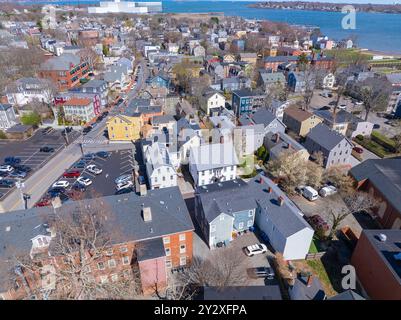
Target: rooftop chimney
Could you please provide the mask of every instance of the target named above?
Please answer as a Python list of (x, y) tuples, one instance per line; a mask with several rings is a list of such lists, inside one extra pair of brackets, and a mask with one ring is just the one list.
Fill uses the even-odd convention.
[(279, 205), (282, 206), (283, 206), (284, 202), (284, 198), (281, 196), (279, 196), (278, 201)]
[(270, 186), (268, 189), (268, 193), (272, 193), (272, 188)]
[(278, 143), (280, 138), (280, 134), (278, 133), (276, 133), (275, 138), (275, 142)]
[(262, 182), (264, 182), (262, 177), (259, 178), (259, 183), (262, 184), (264, 183)]
[(313, 276), (314, 275), (310, 274), (307, 279), (307, 287), (311, 287), (312, 283), (313, 283)]
[(151, 208), (149, 207), (144, 207), (142, 210), (143, 218), (145, 222), (149, 222), (153, 220), (152, 219)]

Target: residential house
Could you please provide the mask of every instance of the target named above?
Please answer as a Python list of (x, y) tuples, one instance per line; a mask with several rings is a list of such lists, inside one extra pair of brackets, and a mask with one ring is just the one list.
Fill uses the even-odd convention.
[(171, 131), (175, 131), (177, 121), (175, 119), (172, 115), (158, 115), (160, 116), (155, 116), (151, 119), (151, 123), (154, 131), (160, 131), (164, 130)]
[(219, 89), (225, 92), (231, 92), (236, 90), (247, 89), (245, 88), (250, 89), (251, 87), (251, 81), (248, 77), (244, 77), (241, 76), (237, 77), (233, 77), (221, 79), (219, 85)]
[(42, 63), (39, 68), (38, 75), (40, 78), (44, 78), (48, 79), (57, 86), (58, 90), (62, 91), (66, 91), (70, 89), (79, 85), (81, 79), (86, 79), (87, 75), (90, 70), (90, 66), (88, 62), (84, 59), (72, 54), (65, 53), (60, 56), (53, 57)]
[(262, 86), (266, 92), (269, 92), (272, 88), (281, 87), (284, 89), (286, 85), (286, 80), (284, 74), (281, 72), (266, 72), (266, 70), (259, 71), (258, 85)]
[(255, 53), (240, 53), (240, 61), (248, 63), (252, 65), (256, 65), (257, 59), (257, 54)]
[(126, 66), (124, 66), (112, 65), (110, 71), (105, 72), (103, 77), (106, 82), (111, 90), (120, 90), (124, 88), (128, 85), (129, 81), (128, 70)]
[(310, 155), (306, 149), (302, 145), (285, 133), (278, 133), (268, 132), (264, 138), (263, 144), (269, 153), (269, 160), (275, 160), (279, 158), (281, 154), (286, 153), (295, 153), (300, 154), (302, 158), (306, 161), (309, 159)]
[(32, 102), (37, 101), (45, 103), (50, 103), (55, 90), (55, 87), (53, 90), (51, 81), (47, 79), (42, 79), (30, 77), (31, 78), (21, 78), (17, 80), (13, 83), (11, 85), (7, 86), (5, 90), (8, 102), (13, 105), (22, 106)]
[(252, 155), (258, 148), (262, 146), (265, 134), (265, 129), (263, 124), (255, 124), (253, 125), (241, 126), (234, 128), (234, 144), (236, 152), (239, 157), (247, 155)]
[(355, 268), (358, 282), (361, 284), (364, 290), (371, 299), (376, 300), (401, 300), (401, 250), (400, 246), (401, 240), (401, 231), (398, 227), (398, 230), (363, 230), (351, 258), (351, 263)]
[(139, 112), (135, 114), (131, 114), (130, 116), (125, 114), (120, 114), (110, 118), (107, 122), (108, 137), (110, 141), (134, 141), (139, 139), (141, 130), (142, 122), (141, 116)]
[(60, 110), (58, 109), (62, 108), (64, 113), (65, 118), (76, 123), (85, 123), (89, 122), (94, 119), (97, 115), (96, 111), (94, 107), (94, 100), (87, 98), (78, 98), (74, 97), (64, 101), (55, 105), (52, 109), (56, 119), (59, 115)]
[(213, 90), (206, 90), (202, 96), (202, 108), (206, 115), (211, 115), (214, 113), (219, 111), (220, 109), (225, 107), (225, 103), (226, 101), (225, 97), (221, 92)]
[(309, 250), (314, 231), (304, 220), (300, 211), (291, 201), (271, 180), (263, 176), (259, 175), (246, 182), (239, 179), (201, 186), (195, 190), (195, 217), (198, 222), (201, 231), (208, 245), (212, 249), (223, 243), (229, 243), (240, 233), (251, 228), (255, 225), (268, 237), (271, 246), (278, 252), (282, 253), (286, 260), (304, 259)]
[(401, 159), (369, 159), (352, 168), (349, 173), (356, 180), (358, 190), (364, 191), (375, 197), (379, 201), (379, 205), (374, 210), (375, 219), (383, 228), (390, 229), (401, 229), (401, 200), (399, 196), (399, 192), (401, 189)]
[(265, 97), (264, 93), (256, 90), (253, 91), (249, 89), (243, 89), (239, 90), (232, 91), (232, 108), (236, 115), (240, 116), (245, 113), (250, 113), (255, 111), (261, 107), (264, 103)]
[(152, 87), (165, 88), (169, 89), (170, 88), (171, 80), (169, 76), (163, 72), (159, 72), (156, 76), (152, 77), (148, 80), (148, 82)]
[(212, 183), (236, 179), (237, 173), (237, 166), (239, 163), (234, 147), (232, 143), (217, 143), (213, 144), (205, 144), (190, 149), (189, 166), (189, 170), (196, 186), (200, 186)]
[(0, 102), (0, 129), (2, 130), (6, 130), (12, 127), (16, 124), (17, 124), (16, 117), (14, 109), (11, 104), (1, 104)]
[(290, 296), (291, 300), (326, 300), (326, 295), (323, 288), (321, 283), (318, 278), (312, 275), (303, 275), (299, 274), (295, 280), (294, 285), (290, 286), (288, 291)]
[(6, 130), (6, 135), (8, 139), (24, 140), (32, 136), (34, 132), (34, 127), (31, 125), (25, 125), (17, 123), (11, 127)]
[(225, 73), (224, 68), (221, 63), (217, 62), (212, 62), (209, 66), (208, 72), (213, 76), (215, 80), (221, 79), (225, 77)]
[(298, 107), (294, 106), (295, 107), (290, 107), (285, 109), (283, 117), (283, 122), (287, 127), (290, 130), (302, 137), (305, 137), (313, 127), (320, 123), (322, 123), (322, 119), (315, 115)]
[(288, 81), (287, 79), (288, 86), (291, 91), (295, 93), (304, 93), (305, 91), (312, 90), (315, 88), (316, 81), (315, 76), (313, 73), (305, 72), (290, 72), (288, 75)]
[[(66, 266), (62, 256), (58, 256), (52, 245), (57, 230), (48, 227), (54, 213), (65, 214), (76, 211), (80, 208), (101, 207), (109, 208), (108, 212), (110, 219), (104, 220), (105, 230), (112, 230), (110, 245), (104, 255), (91, 261), (89, 271), (96, 282), (101, 283), (113, 282), (117, 277), (125, 277), (132, 280), (132, 270), (135, 266), (138, 270), (143, 294), (154, 294), (155, 285), (162, 291), (166, 286), (168, 274), (171, 270), (189, 265), (192, 260), (192, 241), (194, 228), (185, 203), (177, 186), (148, 191), (140, 195), (133, 193), (121, 195), (116, 195), (64, 203), (61, 208), (43, 207), (6, 213), (2, 214), (0, 218), (1, 233), (0, 238), (2, 245), (0, 251), (1, 261), (13, 261), (11, 249), (28, 258), (31, 256), (54, 268), (58, 271), (65, 270)], [(10, 285), (9, 278), (2, 277), (0, 283), (0, 296), (4, 299), (12, 299), (21, 298), (32, 288), (41, 288), (44, 279), (38, 279), (39, 283), (35, 283), (20, 269), (13, 277)], [(8, 269), (18, 271), (13, 265), (2, 266)], [(40, 256), (36, 253), (46, 253)]]
[(311, 155), (316, 152), (321, 152), (324, 158), (323, 162), (323, 166), (327, 168), (334, 165), (350, 166), (350, 159), (353, 147), (353, 143), (348, 138), (337, 132), (332, 130), (326, 125), (321, 123), (310, 130), (306, 137), (304, 145), (305, 147)]
[(266, 70), (270, 70), (273, 72), (277, 72), (278, 70), (279, 65), (284, 64), (293, 63), (297, 63), (298, 59), (298, 56), (269, 56), (264, 58), (264, 67)]
[(185, 118), (180, 118), (177, 122), (177, 149), (179, 152), (179, 163), (184, 165), (188, 164), (189, 160), (190, 153), (190, 149), (199, 147), (203, 141), (200, 126), (192, 119), (188, 120)]
[(196, 57), (205, 57), (206, 55), (206, 51), (204, 47), (200, 45), (196, 45), (192, 51), (192, 54)]
[(263, 125), (265, 133), (271, 132), (275, 133), (279, 132), (284, 133), (287, 126), (271, 112), (265, 108), (261, 108), (252, 114), (243, 114), (239, 119), (239, 123), (242, 125), (252, 125), (259, 124)]
[(98, 95), (100, 99), (100, 103), (102, 108), (106, 107), (108, 103), (108, 96), (109, 90), (106, 81), (102, 80), (91, 80), (89, 81), (78, 88), (79, 92), (93, 94)]
[(143, 144), (143, 157), (145, 161), (146, 165), (146, 171), (150, 188), (151, 189), (167, 188), (170, 187), (177, 186), (177, 173), (174, 167), (170, 158), (170, 154), (168, 148), (161, 143), (155, 142), (150, 144)]

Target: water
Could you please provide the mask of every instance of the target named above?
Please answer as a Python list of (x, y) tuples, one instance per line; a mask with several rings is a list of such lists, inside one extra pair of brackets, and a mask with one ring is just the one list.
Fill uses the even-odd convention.
[[(339, 40), (346, 38), (352, 35), (356, 37), (358, 46), (365, 48), (391, 53), (401, 53), (401, 15), (397, 14), (367, 13), (356, 13), (356, 30), (346, 30), (342, 29), (341, 24), (344, 14), (337, 12), (326, 12), (295, 10), (282, 10), (260, 9), (246, 7), (251, 2), (239, 1), (171, 1), (163, 1), (163, 12), (174, 13), (187, 13), (222, 12), (226, 15), (231, 16), (236, 15), (250, 19), (265, 19), (299, 25), (310, 25), (319, 26), (322, 32), (332, 38)], [(83, 4), (85, 3), (96, 4), (100, 1), (82, 1), (57, 1), (52, 3), (65, 4)], [(33, 4), (28, 1), (27, 4)]]

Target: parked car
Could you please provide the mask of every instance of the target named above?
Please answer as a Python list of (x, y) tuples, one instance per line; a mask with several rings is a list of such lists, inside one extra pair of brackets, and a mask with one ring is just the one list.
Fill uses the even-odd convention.
[(331, 107), (329, 106), (324, 106), (320, 108), (318, 109), (320, 110), (331, 110)]
[(340, 104), (338, 107), (338, 109), (345, 110), (347, 107), (347, 105), (345, 104)]
[(51, 199), (50, 197), (46, 197), (42, 199), (33, 206), (36, 207), (41, 207), (50, 206), (51, 204)]
[(353, 148), (354, 151), (359, 154), (361, 154), (365, 151), (360, 147), (357, 147), (357, 146)]
[(104, 158), (105, 159), (109, 157), (110, 155), (108, 152), (104, 151), (98, 151), (100, 152), (96, 152), (96, 155), (101, 158)]
[(82, 132), (84, 133), (82, 134), (86, 134), (89, 133), (92, 129), (94, 127), (91, 126), (87, 126), (89, 127), (85, 127)]
[(104, 111), (103, 114), (103, 116), (106, 116), (110, 113), (108, 111)]
[(302, 191), (302, 195), (307, 199), (310, 201), (314, 201), (318, 199), (318, 192), (313, 188), (309, 186), (305, 186)]
[(355, 104), (359, 106), (364, 104), (363, 103), (362, 101), (361, 101), (356, 101)]
[(46, 147), (41, 147), (40, 149), (40, 153), (41, 152), (51, 153), (55, 151), (55, 149), (51, 147), (45, 146)]
[(68, 178), (75, 178), (80, 176), (81, 174), (82, 173), (78, 170), (70, 170), (66, 171), (63, 175), (63, 177)]
[(245, 248), (245, 252), (247, 256), (251, 257), (257, 254), (267, 253), (267, 249), (266, 245), (262, 244), (255, 244), (253, 245), (248, 246)]
[(379, 129), (381, 127), (380, 124), (374, 124), (373, 127), (373, 129)]
[(0, 187), (3, 188), (11, 188), (15, 186), (15, 182), (13, 180), (7, 179), (1, 179), (0, 182)]
[(132, 175), (128, 174), (124, 174), (126, 175), (122, 175), (115, 179), (115, 183), (118, 184), (122, 183), (123, 182), (131, 181), (132, 179)]
[(119, 191), (123, 189), (128, 188), (133, 186), (133, 182), (131, 181), (124, 181), (126, 182), (122, 182), (118, 184), (117, 183), (116, 190)]
[(71, 184), (67, 181), (65, 180), (61, 180), (59, 181), (58, 181), (54, 183), (53, 182), (52, 188), (63, 187), (61, 188), (66, 188)]
[(9, 173), (13, 171), (15, 169), (12, 166), (8, 165), (1, 165), (0, 168), (0, 172), (5, 172)]
[(118, 195), (130, 193), (134, 191), (135, 190), (131, 187), (127, 187), (129, 188), (124, 188), (115, 192), (116, 195)]
[(266, 278), (270, 280), (273, 280), (275, 275), (273, 269), (270, 267), (257, 267), (255, 268), (249, 268), (247, 271), (248, 275), (253, 278)]
[(296, 192), (300, 195), (302, 195), (303, 189), (306, 187), (302, 185), (301, 186), (297, 186), (295, 189)]
[(72, 166), (75, 168), (82, 169), (86, 167), (86, 162), (81, 160), (77, 162)]
[(98, 166), (91, 164), (93, 165), (90, 165), (86, 167), (87, 171), (96, 175), (98, 175), (102, 173), (102, 169), (97, 167)]
[(80, 183), (74, 183), (71, 189), (75, 191), (84, 192), (86, 191), (86, 186)]
[(48, 193), (48, 195), (52, 197), (56, 197), (60, 195), (61, 194), (62, 194), (66, 193), (66, 189), (62, 187), (53, 187), (49, 189), (47, 193)]
[(21, 159), (16, 157), (10, 156), (11, 157), (6, 157), (4, 160), (4, 164), (9, 165), (19, 164), (21, 161)]
[(319, 190), (319, 195), (323, 197), (324, 197), (330, 196), (338, 192), (335, 186), (329, 185), (331, 186), (325, 186)]
[(32, 168), (26, 165), (18, 164), (20, 165), (15, 165), (13, 166), (15, 170), (18, 170), (23, 171), (27, 173), (31, 172), (32, 170)]
[(82, 157), (81, 162), (82, 160), (84, 161), (88, 161), (92, 160), (96, 158), (96, 154), (94, 153), (88, 153), (86, 154)]
[(4, 171), (0, 171), (0, 179), (8, 176), (9, 174), (9, 172)]
[(76, 181), (76, 182), (81, 184), (85, 186), (89, 186), (93, 183), (92, 180), (87, 177), (84, 177), (83, 176), (79, 177)]
[(317, 231), (319, 230), (328, 231), (330, 230), (330, 228), (328, 224), (321, 216), (316, 214), (306, 219), (313, 228)]
[(25, 178), (27, 176), (27, 172), (19, 170), (15, 170), (9, 174), (10, 177), (17, 178)]

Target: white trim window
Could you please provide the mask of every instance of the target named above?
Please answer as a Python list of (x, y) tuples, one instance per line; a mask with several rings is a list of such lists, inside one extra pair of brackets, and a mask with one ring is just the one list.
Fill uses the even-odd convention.
[(180, 253), (186, 253), (186, 246), (187, 245), (184, 244), (180, 245)]
[(108, 283), (108, 276), (106, 275), (102, 275), (104, 276), (100, 276), (100, 282), (103, 284)]
[(185, 234), (180, 234), (179, 237), (179, 241), (185, 241), (186, 239), (186, 234), (184, 233)]
[(248, 215), (248, 217), (253, 217), (253, 210), (249, 210)]
[(120, 250), (121, 253), (125, 253), (128, 252), (128, 248), (124, 246), (125, 247), (121, 247)]
[(170, 237), (164, 237), (163, 240), (164, 245), (165, 244), (169, 244), (170, 242)]
[(111, 281), (113, 282), (117, 282), (118, 280), (118, 275), (116, 274), (112, 274), (111, 277)]
[(244, 226), (244, 222), (240, 222), (238, 225), (239, 230), (243, 230)]
[(171, 249), (169, 248), (165, 248), (165, 252), (166, 256), (171, 256)]
[(253, 223), (252, 219), (251, 221), (250, 219), (247, 223), (247, 227), (249, 228), (252, 227)]
[(108, 264), (109, 268), (115, 268), (116, 266), (116, 261), (114, 259), (110, 259), (109, 261), (108, 259)]
[(97, 262), (97, 266), (98, 270), (105, 270), (105, 267), (103, 262), (99, 262), (98, 264)]
[(166, 268), (171, 268), (172, 266), (172, 261), (170, 260), (166, 260)]
[(129, 256), (123, 256), (122, 259), (122, 264), (125, 265), (129, 265), (130, 263), (130, 261)]
[(186, 256), (182, 256), (181, 258), (180, 256), (180, 266), (185, 266), (187, 264), (187, 260)]
[(212, 224), (211, 226), (210, 224), (210, 232), (215, 232), (216, 230), (216, 225)]

